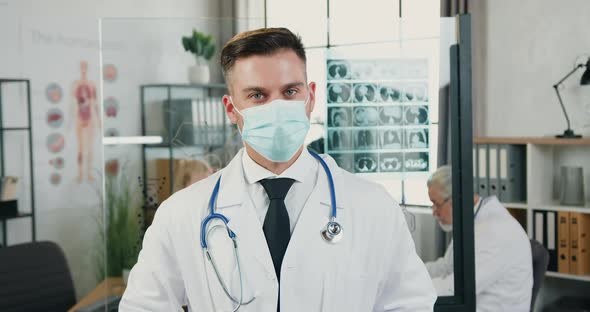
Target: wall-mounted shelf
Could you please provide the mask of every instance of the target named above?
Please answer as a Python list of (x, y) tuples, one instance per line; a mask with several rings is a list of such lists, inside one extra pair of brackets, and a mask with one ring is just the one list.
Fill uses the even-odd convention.
[(538, 145), (582, 145), (580, 146), (590, 145), (590, 138), (571, 139), (567, 139), (551, 137), (476, 137), (472, 140), (474, 144), (506, 144), (525, 145), (529, 144)]
[(566, 274), (548, 271), (547, 273), (546, 271), (546, 276), (563, 279), (573, 280), (590, 282), (590, 276), (586, 275), (576, 275)]
[(525, 203), (502, 203), (506, 208), (519, 209), (528, 209), (528, 205)]
[[(148, 190), (150, 181), (155, 181), (156, 185), (155, 192), (148, 197), (156, 198), (155, 202), (144, 205), (144, 230), (150, 225), (157, 206), (174, 192), (176, 164), (175, 160), (210, 154), (214, 150), (225, 146), (227, 138), (230, 133), (223, 108), (218, 104), (216, 110), (212, 110), (208, 103), (195, 103), (193, 109), (184, 111), (192, 102), (208, 99), (215, 97), (220, 99), (222, 95), (226, 93), (227, 85), (217, 83), (208, 84), (148, 84), (140, 86), (141, 125), (142, 135), (160, 135), (163, 139), (162, 144), (142, 145), (143, 180), (148, 182), (142, 184), (144, 194), (148, 194), (153, 190)], [(190, 141), (185, 141), (179, 138), (177, 143), (175, 138), (181, 131), (185, 125), (190, 125), (182, 134), (190, 134)], [(187, 149), (192, 152), (186, 153)]]
[[(30, 185), (30, 211), (19, 211), (16, 215), (0, 217), (0, 224), (2, 224), (2, 246), (7, 246), (7, 228), (8, 220), (24, 218), (31, 218), (31, 235), (32, 241), (36, 241), (36, 213), (35, 206), (34, 185), (33, 148), (33, 136), (31, 127), (32, 123), (30, 81), (27, 79), (6, 79), (0, 78), (0, 176), (5, 175), (7, 166), (5, 154), (11, 151), (5, 147), (5, 136), (13, 131), (26, 132), (26, 140), (28, 145), (29, 155), (29, 160), (28, 164), (22, 164), (30, 166), (28, 181)], [(27, 117), (27, 125), (15, 127), (3, 127), (3, 115), (4, 101), (1, 87), (8, 84), (12, 85), (17, 84), (24, 84), (26, 97)], [(6, 105), (12, 105), (16, 103), (10, 103)], [(25, 161), (21, 159), (19, 161)], [(20, 178), (26, 178), (24, 176)]]
[[(563, 211), (590, 214), (590, 179), (590, 138), (572, 139), (564, 139), (549, 137), (477, 137), (473, 139), (474, 144), (494, 146), (513, 145), (523, 146), (526, 156), (522, 165), (526, 167), (526, 178), (521, 186), (525, 189), (526, 197), (526, 202), (507, 202), (503, 204), (524, 228), (530, 238), (535, 238), (533, 216), (535, 211)], [(561, 166), (583, 166), (585, 181), (586, 203), (580, 206), (567, 206), (559, 203), (559, 181)], [(554, 278), (566, 280), (590, 282), (590, 276), (580, 275), (564, 274), (552, 271), (547, 271), (546, 276)]]

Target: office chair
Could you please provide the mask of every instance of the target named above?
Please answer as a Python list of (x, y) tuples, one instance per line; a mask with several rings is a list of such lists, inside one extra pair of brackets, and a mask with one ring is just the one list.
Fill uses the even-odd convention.
[(530, 311), (532, 312), (534, 309), (534, 305), (539, 291), (542, 285), (543, 280), (548, 266), (549, 260), (549, 253), (545, 247), (542, 244), (535, 240), (531, 239), (530, 241), (531, 245), (532, 258), (533, 276), (533, 285)]
[(76, 303), (75, 291), (69, 268), (63, 252), (59, 246), (52, 242), (33, 242), (0, 248), (0, 311), (6, 312), (61, 311), (66, 311)]

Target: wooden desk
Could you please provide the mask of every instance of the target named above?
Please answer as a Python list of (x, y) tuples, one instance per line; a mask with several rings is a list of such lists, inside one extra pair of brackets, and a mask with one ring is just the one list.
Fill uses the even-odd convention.
[(103, 281), (92, 291), (79, 301), (76, 305), (71, 308), (68, 312), (74, 312), (75, 310), (98, 301), (112, 295), (121, 296), (125, 290), (125, 286), (122, 277), (109, 277)]

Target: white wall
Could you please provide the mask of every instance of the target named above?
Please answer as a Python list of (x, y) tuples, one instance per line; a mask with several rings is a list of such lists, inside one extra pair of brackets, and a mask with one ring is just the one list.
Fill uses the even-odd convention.
[[(93, 254), (96, 250), (97, 229), (96, 218), (100, 218), (101, 183), (82, 185), (66, 184), (66, 173), (61, 188), (52, 187), (47, 180), (48, 162), (45, 142), (48, 132), (44, 119), (49, 104), (44, 99), (45, 86), (52, 76), (64, 77), (60, 70), (68, 72), (76, 71), (71, 67), (82, 59), (87, 59), (90, 65), (89, 74), (98, 85), (100, 80), (98, 43), (99, 37), (99, 18), (115, 17), (119, 18), (136, 17), (182, 18), (219, 17), (225, 14), (233, 1), (183, 0), (158, 1), (154, 0), (128, 0), (124, 1), (108, 0), (0, 0), (0, 77), (14, 77), (31, 78), (33, 98), (34, 164), (35, 169), (37, 221), (37, 239), (55, 241), (64, 249), (72, 271), (78, 297), (83, 296), (96, 285), (93, 269)], [(8, 228), (9, 244), (30, 241), (28, 220), (11, 222)], [(58, 41), (36, 40), (35, 31), (40, 31), (49, 36), (82, 39), (87, 44)], [(94, 164), (97, 170), (102, 171), (102, 149), (97, 135)], [(75, 171), (75, 157), (66, 158), (66, 165)], [(5, 115), (13, 109), (13, 113), (19, 113), (21, 108), (10, 107)], [(65, 98), (70, 86), (62, 84)], [(70, 150), (67, 143), (65, 151), (75, 156), (75, 150)], [(128, 102), (121, 101), (123, 105), (134, 105), (138, 101)], [(127, 86), (138, 91), (138, 85)], [(60, 53), (68, 54), (56, 57)]]
[[(590, 54), (590, 37), (588, 33), (590, 9), (590, 1), (584, 0), (486, 0), (475, 1), (476, 5), (472, 7), (475, 20), (473, 37), (474, 47), (474, 76), (475, 102), (479, 109), (474, 126), (477, 130), (477, 134), (485, 136), (542, 136), (562, 133), (567, 126), (552, 86), (573, 68), (574, 63), (579, 56), (586, 54), (585, 62)], [(572, 122), (572, 127), (575, 131), (586, 135), (590, 135), (590, 86), (580, 87), (579, 80), (583, 71), (581, 70), (565, 82), (562, 94), (563, 100)]]

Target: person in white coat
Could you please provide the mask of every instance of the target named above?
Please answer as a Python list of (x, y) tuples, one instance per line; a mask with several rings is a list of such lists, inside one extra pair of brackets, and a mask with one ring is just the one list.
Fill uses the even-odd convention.
[[(519, 223), (510, 214), (494, 195), (484, 199), (475, 193), (474, 198), (474, 233), (476, 288), (476, 307), (478, 312), (490, 311), (497, 312), (505, 311), (507, 312), (530, 311), (533, 282), (531, 246), (527, 235)], [(433, 214), (443, 231), (448, 232), (452, 231), (452, 170), (450, 166), (444, 166), (437, 169), (428, 181), (428, 193), (432, 204)], [(454, 295), (453, 244), (452, 240), (443, 257), (425, 264), (428, 270), (439, 296)]]
[[(339, 168), (330, 156), (312, 154), (302, 144), (309, 127), (309, 117), (315, 102), (315, 82), (307, 83), (305, 53), (300, 38), (286, 28), (268, 28), (240, 33), (226, 43), (221, 53), (221, 65), (229, 90), (223, 101), (229, 119), (239, 127), (245, 146), (224, 169), (174, 194), (159, 207), (153, 222), (146, 232), (138, 261), (131, 271), (127, 288), (120, 303), (120, 311), (175, 311), (185, 304), (190, 311), (413, 311), (432, 311), (437, 296), (423, 262), (417, 255), (401, 209), (381, 186), (357, 177)], [(323, 233), (332, 215), (332, 188), (337, 202), (334, 209), (341, 232), (336, 236), (339, 240), (330, 241)], [(333, 188), (328, 177), (330, 172), (333, 179)]]

